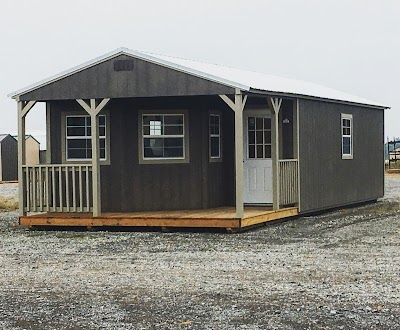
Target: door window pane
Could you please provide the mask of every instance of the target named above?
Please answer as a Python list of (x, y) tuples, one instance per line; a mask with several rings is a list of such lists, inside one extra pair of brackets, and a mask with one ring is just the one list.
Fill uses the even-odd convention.
[(247, 154), (248, 158), (267, 159), (271, 158), (271, 118), (262, 116), (251, 116), (247, 118), (248, 142)]

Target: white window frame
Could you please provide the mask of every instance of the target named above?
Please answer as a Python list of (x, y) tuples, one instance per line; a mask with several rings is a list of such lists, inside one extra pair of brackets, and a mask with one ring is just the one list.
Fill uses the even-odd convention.
[[(342, 113), (341, 116), (341, 126), (340, 124), (341, 130), (341, 141), (342, 149), (341, 147), (342, 153), (342, 159), (353, 159), (353, 115), (349, 114), (346, 114)], [(345, 155), (344, 150), (344, 144), (343, 142), (345, 137), (350, 139), (350, 153)], [(344, 126), (343, 123), (343, 119), (351, 121), (350, 122), (350, 134), (344, 134), (343, 131)]]
[[(220, 113), (210, 112), (208, 118), (208, 123), (209, 143), (209, 161), (212, 162), (221, 162), (222, 160), (222, 132), (221, 119), (222, 117)], [(210, 121), (212, 116), (218, 117), (219, 119), (219, 134), (211, 134), (211, 125)], [(211, 153), (211, 139), (217, 137), (219, 142), (219, 155), (217, 156), (212, 156)]]
[[(92, 162), (92, 158), (83, 158), (79, 159), (75, 158), (68, 158), (67, 140), (72, 139), (91, 139), (91, 134), (87, 136), (73, 137), (67, 137), (67, 117), (90, 117), (90, 115), (85, 112), (80, 112), (74, 111), (72, 112), (63, 112), (62, 115), (62, 159), (63, 163), (87, 164)], [(105, 135), (98, 137), (105, 140), (105, 158), (100, 158), (100, 165), (110, 165), (110, 137), (109, 112), (103, 109), (98, 116), (103, 116), (105, 119)]]
[[(141, 110), (138, 114), (138, 138), (139, 146), (138, 144), (139, 154), (139, 164), (162, 164), (185, 163), (189, 163), (189, 147), (188, 110)], [(143, 118), (146, 116), (174, 116), (183, 116), (183, 134), (179, 135), (143, 135)], [(183, 157), (144, 157), (144, 140), (149, 137), (158, 138), (183, 138)], [(154, 130), (158, 130), (155, 127)]]

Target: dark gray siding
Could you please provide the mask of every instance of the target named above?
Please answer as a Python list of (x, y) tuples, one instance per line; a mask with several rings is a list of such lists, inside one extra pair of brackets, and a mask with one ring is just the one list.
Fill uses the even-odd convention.
[[(300, 170), (301, 212), (313, 211), (381, 198), (384, 193), (384, 130), (384, 112), (380, 110), (355, 106), (345, 105), (309, 100), (300, 100)], [(353, 160), (342, 159), (341, 148), (341, 113), (353, 114)]]
[(47, 162), (46, 150), (40, 150), (39, 153), (39, 164), (46, 164)]
[[(233, 112), (217, 97), (182, 97), (178, 98), (120, 99), (111, 100), (106, 109), (110, 111), (111, 138), (111, 165), (101, 165), (102, 211), (121, 212), (157, 210), (192, 209), (197, 209), (221, 206), (234, 205), (234, 190), (233, 119)], [(188, 109), (189, 115), (189, 142), (190, 164), (139, 164), (138, 147), (138, 110), (145, 109)], [(50, 105), (52, 163), (61, 163), (61, 111), (81, 111), (76, 101), (52, 101)], [(221, 109), (223, 128), (223, 147), (224, 157), (222, 163), (210, 163), (208, 159), (208, 111)]]
[(281, 159), (290, 159), (294, 158), (293, 139), (293, 100), (283, 99), (282, 106), (279, 114), (280, 132), (280, 155)]
[[(134, 58), (129, 57), (124, 54), (114, 59), (109, 60), (74, 74), (22, 95), (21, 94), (20, 100), (55, 100), (101, 98), (151, 97), (156, 96), (212, 95), (223, 94), (234, 94), (234, 89), (226, 86), (171, 69), (155, 64)], [(114, 71), (114, 61), (127, 58), (133, 59), (134, 67), (132, 71)]]
[(1, 164), (0, 168), (1, 172), (0, 177), (0, 181), (16, 181), (18, 178), (18, 144), (16, 140), (12, 136), (8, 135), (8, 136), (4, 138), (1, 142), (0, 150)]

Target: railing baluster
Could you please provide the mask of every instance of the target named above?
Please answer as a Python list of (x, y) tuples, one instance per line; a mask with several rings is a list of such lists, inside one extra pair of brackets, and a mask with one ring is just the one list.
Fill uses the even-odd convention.
[(25, 171), (26, 189), (26, 211), (29, 212), (30, 212), (30, 180), (29, 175), (30, 177), (29, 171), (29, 167), (25, 167)]
[(79, 167), (79, 208), (80, 212), (83, 212), (83, 193), (82, 176), (82, 172), (83, 166), (79, 166), (78, 169)]
[(73, 212), (76, 212), (76, 185), (75, 170), (75, 166), (72, 166), (72, 188), (73, 208)]
[(70, 212), (70, 197), (69, 180), (69, 172), (70, 168), (68, 167), (64, 167), (65, 173), (65, 188), (66, 204), (67, 212)]
[(59, 172), (58, 179), (59, 177), (59, 198), (60, 212), (63, 212), (63, 195), (62, 174), (62, 167), (60, 166), (58, 166)]
[(89, 168), (90, 167), (86, 166), (86, 212), (90, 212), (90, 202), (89, 183)]
[(55, 166), (53, 166), (51, 167), (52, 185), (52, 208), (53, 212), (56, 212), (57, 203), (56, 202), (56, 179)]
[(45, 183), (46, 191), (46, 211), (49, 212), (50, 210), (50, 189), (49, 172), (49, 168), (47, 165), (45, 168), (45, 175), (46, 185)]
[(38, 201), (39, 202), (38, 209), (41, 212), (43, 212), (43, 190), (42, 183), (43, 185), (42, 178), (42, 170), (40, 166), (38, 166), (38, 192), (39, 196)]
[(32, 195), (32, 207), (34, 212), (38, 211), (37, 210), (36, 196), (37, 196), (36, 192), (37, 188), (36, 175), (36, 167), (33, 166), (32, 168), (33, 170), (33, 175), (32, 180), (33, 184)]

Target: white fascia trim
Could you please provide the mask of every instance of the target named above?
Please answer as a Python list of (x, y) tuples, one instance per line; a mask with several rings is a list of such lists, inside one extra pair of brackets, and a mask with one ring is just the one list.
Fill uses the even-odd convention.
[(125, 48), (118, 48), (118, 49), (89, 61), (62, 72), (21, 89), (7, 95), (7, 97), (15, 98), (18, 96), (25, 94), (38, 88), (42, 87), (58, 80), (60, 80), (74, 74), (101, 63), (120, 55), (127, 55), (169, 68), (185, 73), (219, 83), (234, 88), (238, 88), (242, 90), (249, 91), (251, 87), (242, 84), (219, 78), (219, 77), (208, 74), (183, 66), (167, 61), (160, 59), (155, 56), (151, 56), (143, 53)]

